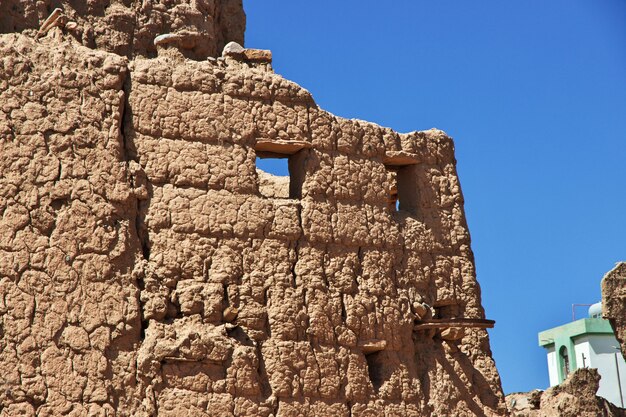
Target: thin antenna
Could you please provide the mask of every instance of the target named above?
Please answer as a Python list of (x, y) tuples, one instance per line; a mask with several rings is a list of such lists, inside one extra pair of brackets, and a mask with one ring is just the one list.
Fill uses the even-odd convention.
[(572, 321), (574, 321), (576, 320), (575, 315), (575, 308), (578, 307), (585, 306), (589, 307), (593, 305), (594, 304), (572, 304)]

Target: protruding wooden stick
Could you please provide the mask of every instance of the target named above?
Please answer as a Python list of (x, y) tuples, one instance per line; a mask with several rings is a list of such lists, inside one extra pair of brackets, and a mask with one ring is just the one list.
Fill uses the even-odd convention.
[(414, 328), (414, 330), (421, 330), (456, 327), (463, 328), (493, 328), (495, 324), (495, 320), (464, 318), (449, 318), (447, 319), (433, 319), (420, 321), (416, 321)]
[(368, 354), (384, 350), (388, 343), (384, 340), (374, 339), (369, 340), (365, 340), (358, 343), (358, 347), (362, 350), (364, 354)]
[(55, 8), (47, 19), (43, 23), (40, 28), (35, 38), (37, 39), (49, 31), (53, 27), (56, 25), (59, 18), (61, 16), (62, 10), (61, 8)]
[(199, 362), (202, 360), (197, 359), (193, 359), (181, 357), (167, 356), (163, 358), (165, 361), (178, 362)]

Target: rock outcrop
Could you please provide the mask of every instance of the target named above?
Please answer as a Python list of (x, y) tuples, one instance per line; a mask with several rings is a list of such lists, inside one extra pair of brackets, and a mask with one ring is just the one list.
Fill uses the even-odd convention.
[(616, 267), (605, 275), (602, 281), (602, 297), (603, 317), (609, 320), (617, 338), (620, 343), (622, 355), (626, 358), (626, 263), (620, 261)]
[[(158, 58), (145, 40), (162, 31), (157, 23), (138, 30), (145, 2), (116, 3), (98, 13), (66, 7), (65, 14), (84, 28), (121, 27), (110, 15), (113, 7), (134, 11), (129, 38), (94, 29), (92, 38), (77, 36), (65, 27), (54, 27), (35, 40), (35, 29), (47, 13), (38, 11), (40, 2), (12, 1), (16, 8), (1, 10), (0, 28), (25, 32), (0, 35), (0, 373), (0, 415), (205, 416), (495, 416), (508, 414), (491, 354), (456, 169), (452, 139), (439, 130), (402, 134), (362, 121), (341, 119), (318, 108), (308, 91), (272, 72), (268, 51), (231, 51), (219, 59), (191, 60), (213, 55), (216, 47), (243, 35), (236, 24), (207, 25), (220, 33), (203, 52), (177, 41), (158, 44)], [(277, 179), (256, 170), (256, 157), (287, 158), (290, 178)], [(211, 2), (195, 22), (240, 14), (238, 2)], [(180, 2), (165, 11), (198, 9), (203, 2)]]
[(528, 393), (519, 393), (507, 395), (506, 400), (512, 417), (626, 417), (626, 410), (616, 407), (605, 399), (596, 395), (601, 377), (596, 369), (580, 368), (574, 372), (560, 385), (552, 387), (545, 391), (536, 390)]

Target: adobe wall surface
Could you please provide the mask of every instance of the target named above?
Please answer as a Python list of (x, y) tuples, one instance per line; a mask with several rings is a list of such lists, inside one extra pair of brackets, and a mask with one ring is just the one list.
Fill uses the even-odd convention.
[(0, 229), (0, 403), (1, 416), (108, 415), (115, 410), (136, 410), (140, 405), (135, 375), (136, 351), (141, 329), (141, 310), (133, 270), (140, 247), (136, 232), (137, 198), (147, 194), (148, 189), (131, 185), (139, 164), (127, 160), (120, 128), (124, 103), (123, 82), (126, 76), (126, 61), (119, 56), (52, 39), (37, 44), (24, 35), (1, 35), (0, 40)]
[(63, 17), (59, 24), (70, 35), (84, 45), (129, 57), (138, 56), (156, 56), (156, 48), (153, 42), (156, 36), (163, 34), (181, 34), (185, 36), (184, 47), (185, 54), (191, 58), (198, 59), (218, 56), (227, 42), (235, 41), (243, 44), (245, 27), (245, 16), (241, 0), (98, 0), (82, 1), (60, 0), (1, 0), (0, 5), (0, 33), (26, 32), (33, 35), (55, 8), (62, 8)]
[[(128, 58), (80, 45), (71, 35), (56, 28), (36, 42), (29, 33), (0, 35), (0, 326), (0, 415), (239, 416), (490, 416), (508, 415), (485, 330), (452, 328), (415, 331), (415, 324), (433, 318), (484, 318), (456, 170), (452, 140), (439, 130), (402, 134), (362, 121), (340, 119), (320, 109), (307, 91), (273, 73), (270, 65), (231, 57), (199, 61), (185, 60), (186, 48), (160, 48), (158, 58)], [(256, 170), (255, 157), (291, 153), (292, 184), (286, 192), (284, 181), (270, 192), (272, 179)], [(397, 190), (401, 194), (400, 211), (394, 210), (389, 198)]]
[(513, 417), (626, 417), (626, 409), (617, 407), (604, 398), (596, 395), (601, 378), (596, 368), (580, 368), (571, 373), (563, 383), (550, 388), (545, 391), (535, 390), (528, 393), (518, 393), (506, 395), (506, 400)]
[(602, 278), (602, 297), (603, 317), (609, 319), (619, 342), (620, 342), (622, 355), (626, 358), (626, 263), (620, 262)]

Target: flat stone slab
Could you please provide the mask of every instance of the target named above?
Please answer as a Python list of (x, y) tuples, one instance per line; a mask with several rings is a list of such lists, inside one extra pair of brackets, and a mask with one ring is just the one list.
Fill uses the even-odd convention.
[(275, 140), (260, 140), (256, 142), (255, 150), (261, 152), (267, 152), (279, 154), (290, 155), (294, 154), (299, 151), (306, 148), (310, 148), (311, 146), (310, 142), (301, 141), (293, 140), (295, 141)]

